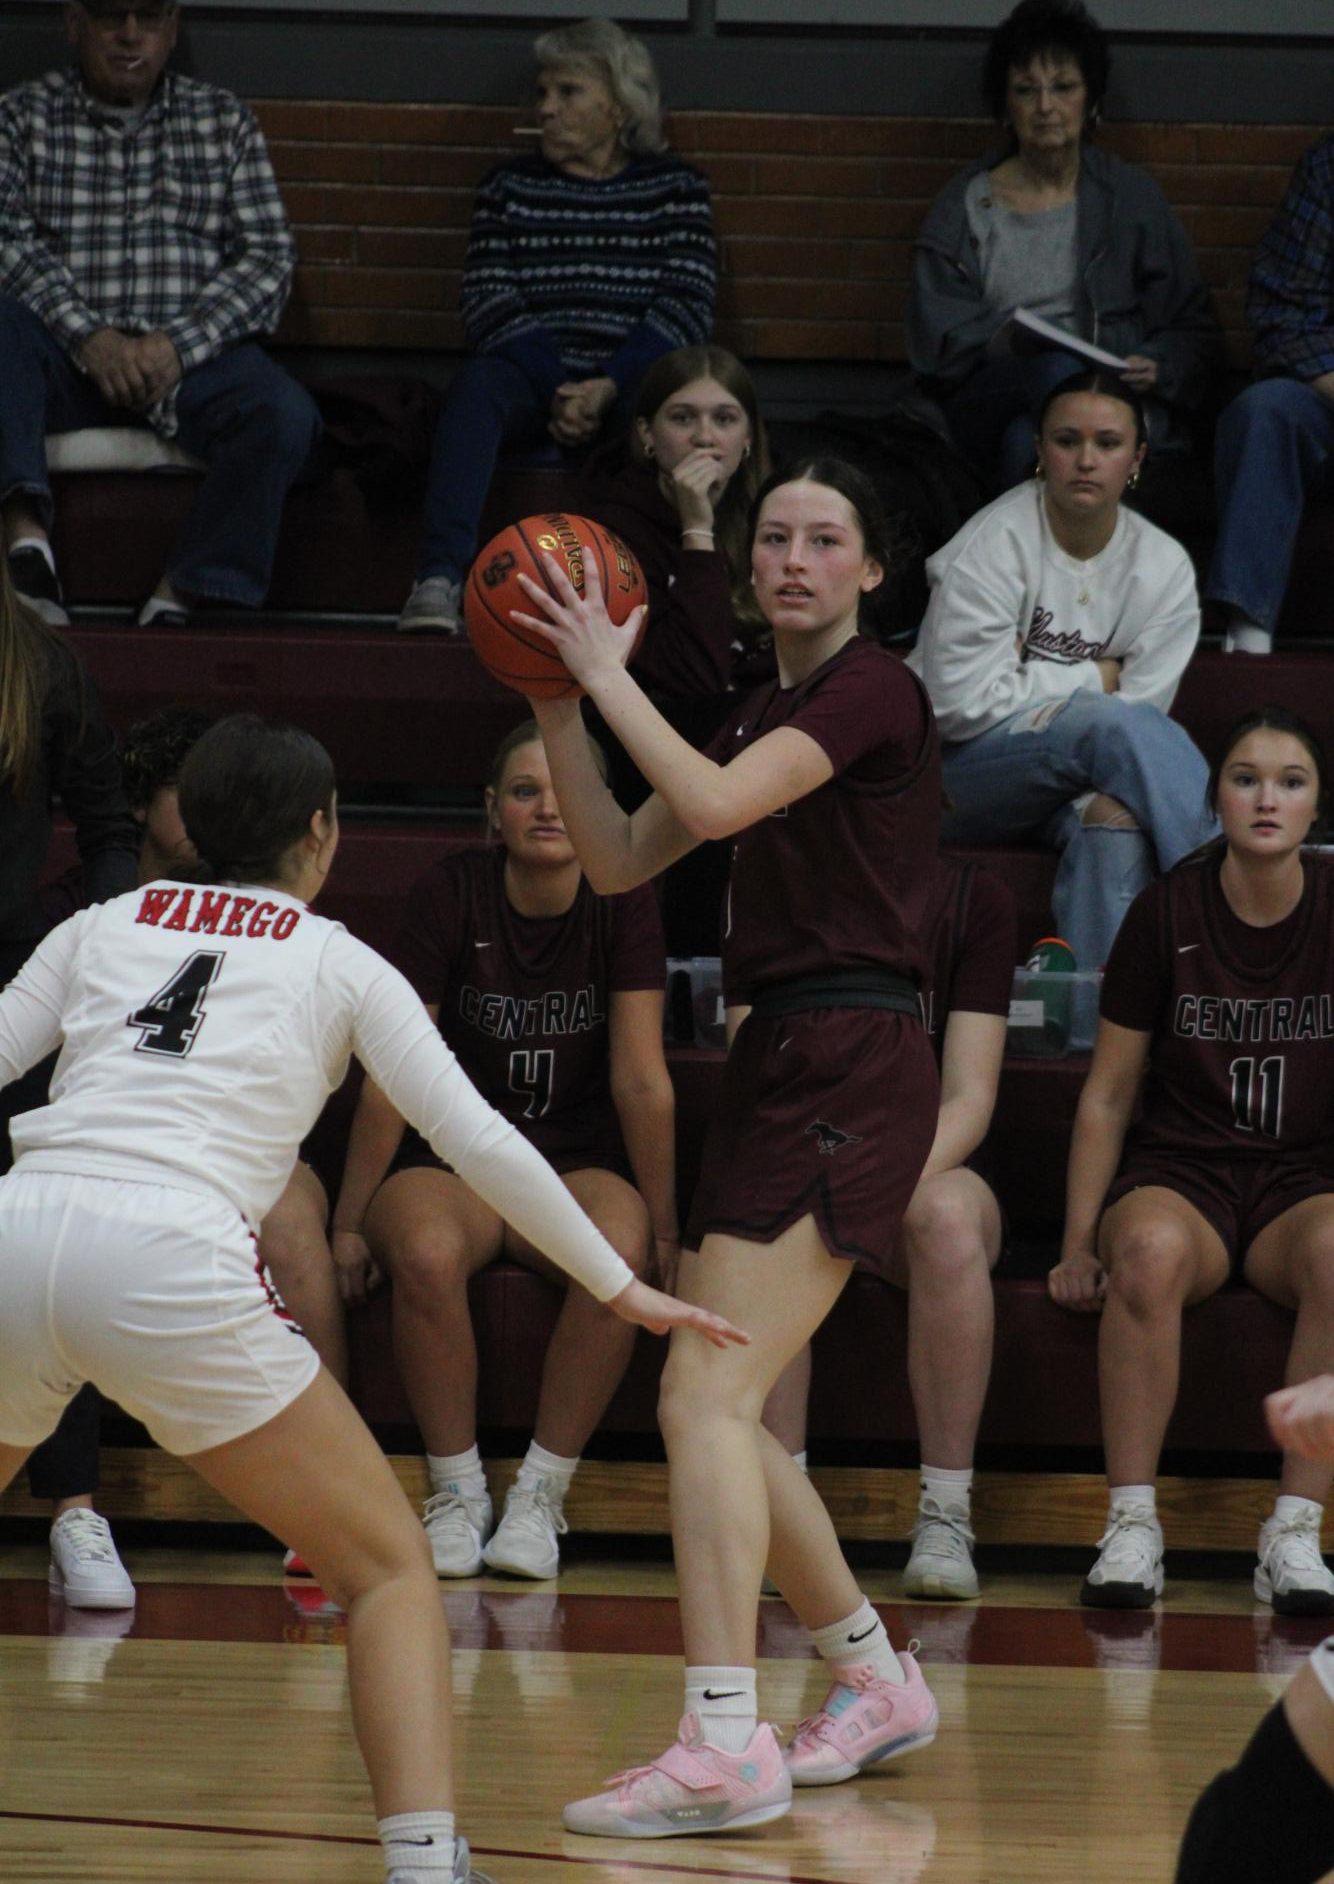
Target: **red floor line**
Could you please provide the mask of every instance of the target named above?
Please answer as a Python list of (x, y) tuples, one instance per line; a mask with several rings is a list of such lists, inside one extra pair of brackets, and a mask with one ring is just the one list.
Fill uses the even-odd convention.
[(355, 1845), (378, 1846), (378, 1838), (358, 1835), (332, 1834), (236, 1826), (225, 1826), (188, 1822), (163, 1821), (100, 1815), (83, 1815), (16, 1810), (0, 1808), (0, 1819), (68, 1825), (77, 1825), (170, 1832), (196, 1833), (202, 1835)]
[[(363, 1836), (117, 1817), (0, 1809), (0, 1819), (67, 1825), (77, 1825), (261, 1839), (376, 1846), (379, 1839)], [(641, 1870), (692, 1878), (743, 1879), (745, 1884), (831, 1884), (828, 1880), (784, 1872), (736, 1871), (668, 1864), (659, 1861), (618, 1858), (615, 1862), (618, 1870)], [(571, 1865), (601, 1865), (607, 1862), (605, 1854), (573, 1855), (529, 1850), (473, 1845), (474, 1857), (532, 1860)]]

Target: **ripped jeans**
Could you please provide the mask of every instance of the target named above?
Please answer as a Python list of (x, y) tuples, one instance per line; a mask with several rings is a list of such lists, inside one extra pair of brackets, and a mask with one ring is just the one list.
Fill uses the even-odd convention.
[[(942, 835), (948, 843), (1001, 844), (1027, 839), (1061, 852), (1052, 895), (1057, 932), (1070, 944), (1080, 970), (1103, 967), (1128, 904), (1152, 878), (1215, 834), (1218, 826), (1205, 804), (1208, 767), (1187, 732), (1156, 707), (1086, 690), (1056, 704), (1021, 711), (970, 740), (943, 747), (944, 785), (954, 806), (945, 816)], [(1107, 794), (1130, 812), (1134, 826), (1089, 822), (1090, 808), (1076, 802), (1096, 793)]]

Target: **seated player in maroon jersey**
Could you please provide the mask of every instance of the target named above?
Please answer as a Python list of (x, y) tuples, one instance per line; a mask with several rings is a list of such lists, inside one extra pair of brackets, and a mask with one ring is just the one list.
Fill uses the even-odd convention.
[[(485, 799), (495, 848), (446, 856), (417, 884), (400, 940), (397, 959), (478, 1088), (554, 1166), (580, 1204), (636, 1273), (646, 1268), (652, 1244), (670, 1283), (678, 1254), (674, 1167), (674, 1096), (661, 1045), (666, 952), (652, 889), (603, 899), (588, 887), (561, 820), (540, 735), (531, 720), (509, 734), (496, 755)], [(425, 1443), (431, 1487), (423, 1515), (439, 1576), (473, 1576), (484, 1566), (533, 1579), (557, 1575), (564, 1498), (580, 1456), (628, 1365), (635, 1335), (580, 1288), (569, 1287), (544, 1365), (535, 1435), (493, 1537), (491, 1501), (476, 1443), (477, 1358), (467, 1300), (468, 1278), (504, 1253), (554, 1279), (559, 1274), (444, 1166), (368, 1081), (354, 1119), (334, 1223), (334, 1255), (345, 1274), (374, 1261), (392, 1278), (396, 1362)]]
[[(1082, 1601), (1099, 1606), (1148, 1607), (1163, 1588), (1162, 1535), (1155, 1509), (1154, 1476), (1177, 1390), (1183, 1309), (1217, 1291), (1233, 1272), (1297, 1315), (1287, 1377), (1299, 1383), (1329, 1364), (1334, 1336), (1334, 859), (1301, 848), (1327, 807), (1328, 769), (1316, 735), (1286, 709), (1267, 707), (1243, 718), (1232, 730), (1210, 775), (1210, 801), (1221, 821), (1224, 838), (1143, 891), (1128, 912), (1105, 973), (1098, 1038), (1072, 1136), (1063, 1258), (1049, 1275), (1052, 1297), (1073, 1309), (1100, 1310), (1099, 1373), (1111, 1509), (1098, 1560), (1083, 1585)], [(1322, 1509), (1331, 1479), (1330, 1465), (1287, 1452), (1275, 1511), (1261, 1529), (1254, 1593), (1284, 1615), (1334, 1612), (1334, 1580), (1319, 1551)], [(1130, 1123), (1142, 1090), (1142, 1116)]]
[[(1269, 1884), (1312, 1884), (1334, 1872), (1334, 1638), (1319, 1644), (1277, 1705), (1262, 1720), (1235, 1767), (1219, 1775), (1196, 1802), (1182, 1845), (1175, 1884), (1252, 1884), (1261, 1877)], [(1334, 1374), (1326, 1373), (1270, 1395), (1265, 1403), (1270, 1426), (1278, 1445), (1317, 1463), (1334, 1464)]]
[[(973, 1451), (990, 1372), (995, 1312), (990, 1275), (1001, 1251), (1003, 1218), (977, 1155), (989, 1126), (998, 1088), (1016, 953), (1016, 904), (1006, 885), (987, 871), (943, 857), (936, 862), (924, 935), (930, 968), (922, 993), (928, 1029), (940, 1068), (941, 1100), (932, 1151), (909, 1204), (887, 1279), (909, 1292), (908, 1372), (921, 1443), (921, 1488), (904, 1588), (909, 1596), (961, 1601), (978, 1596), (970, 1516)], [(765, 1407), (764, 1423), (803, 1466), (811, 1352), (808, 1346), (785, 1372)], [(738, 1023), (745, 1011), (728, 1009)]]
[[(710, 345), (674, 349), (651, 366), (637, 387), (629, 434), (596, 456), (584, 470), (585, 509), (623, 538), (641, 563), (649, 590), (649, 625), (634, 664), (635, 677), (657, 701), (716, 700), (740, 683), (769, 678), (773, 670), (768, 630), (749, 589), (749, 510), (769, 467), (768, 449), (755, 386), (743, 364), (724, 348)], [(723, 715), (715, 706), (710, 733)]]
[[(532, 610), (514, 618), (545, 630), (654, 791), (627, 816), (596, 774), (574, 703), (535, 703), (567, 825), (590, 881), (607, 894), (644, 882), (706, 839), (732, 839), (723, 946), (726, 986), (750, 1008), (729, 1053), (681, 1260), (682, 1293), (732, 1305), (752, 1338), (737, 1366), (711, 1367), (696, 1343), (673, 1344), (658, 1410), (670, 1464), (672, 1525), (686, 1651), (685, 1706), (677, 1739), (663, 1755), (564, 1811), (569, 1831), (613, 1837), (657, 1837), (760, 1825), (789, 1811), (793, 1784), (826, 1785), (933, 1740), (936, 1704), (911, 1653), (898, 1653), (845, 1561), (827, 1511), (789, 1454), (760, 1424), (764, 1403), (780, 1374), (828, 1314), (857, 1264), (884, 1276), (906, 1207), (932, 1147), (940, 1087), (918, 995), (926, 973), (921, 933), (941, 811), (939, 756), (929, 701), (906, 665), (859, 633), (862, 600), (883, 581), (890, 558), (887, 529), (870, 481), (840, 461), (814, 458), (772, 477), (758, 494), (750, 553), (756, 599), (773, 630), (779, 679), (742, 699), (704, 753), (674, 732), (624, 667), (634, 635), (611, 625), (595, 579), (581, 599), (548, 561), (552, 594), (526, 581)], [(757, 1712), (755, 1653), (758, 1597), (765, 1564), (825, 1660), (833, 1686), (784, 1751)]]

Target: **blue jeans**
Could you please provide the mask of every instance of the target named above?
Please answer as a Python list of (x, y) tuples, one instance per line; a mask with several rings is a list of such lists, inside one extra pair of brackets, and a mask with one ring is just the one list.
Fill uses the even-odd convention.
[[(187, 372), (177, 388), (178, 443), (206, 463), (203, 480), (165, 571), (173, 586), (187, 597), (258, 607), (267, 593), (286, 493), (305, 467), (320, 431), (319, 415), (311, 396), (254, 344), (242, 344)], [(44, 449), (45, 433), (138, 422), (135, 414), (106, 402), (40, 320), (16, 299), (0, 296), (0, 502), (22, 492), (49, 526), (53, 508)]]
[(1205, 591), (1210, 599), (1233, 606), (1249, 619), (1272, 632), (1286, 592), (1295, 540), (1305, 503), (1326, 481), (1334, 450), (1334, 404), (1303, 382), (1288, 378), (1270, 378), (1249, 386), (1224, 409), (1217, 426), (1215, 450), (1216, 497), (1219, 526)]
[[(552, 398), (511, 361), (492, 355), (473, 355), (461, 364), (448, 385), (434, 435), (424, 508), (423, 544), (416, 579), (445, 576), (461, 582), (476, 553), (479, 524), (501, 449), (552, 444), (548, 430)], [(604, 433), (629, 426), (629, 404), (624, 393), (603, 420)], [(559, 453), (560, 462), (576, 463), (578, 454)]]
[(954, 442), (997, 494), (1032, 476), (1036, 458), (1035, 440), (1038, 412), (1048, 392), (1084, 365), (1076, 355), (1062, 351), (1046, 350), (1030, 354), (1006, 355), (984, 361), (943, 404)]
[[(1081, 690), (1056, 708), (1026, 709), (972, 739), (943, 748), (944, 783), (954, 808), (946, 814), (943, 834), (949, 842), (995, 844), (1033, 838), (1061, 852), (1053, 892), (1053, 912), (1058, 931), (1070, 944), (1080, 970), (1104, 966), (1127, 906), (1158, 870), (1165, 870), (1214, 834), (1217, 825), (1204, 804), (1209, 768), (1187, 733), (1156, 707)], [(1072, 801), (1092, 790), (1114, 797), (1134, 815), (1138, 831), (1084, 824)]]

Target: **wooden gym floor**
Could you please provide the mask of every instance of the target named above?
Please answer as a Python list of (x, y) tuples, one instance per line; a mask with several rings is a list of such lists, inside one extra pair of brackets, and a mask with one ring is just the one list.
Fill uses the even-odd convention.
[[(1073, 1576), (989, 1576), (976, 1606), (901, 1605), (889, 1571), (864, 1577), (898, 1644), (915, 1634), (942, 1713), (935, 1745), (847, 1785), (798, 1794), (792, 1815), (755, 1833), (709, 1840), (591, 1841), (563, 1833), (558, 1809), (621, 1765), (656, 1754), (673, 1734), (679, 1705), (679, 1630), (667, 1566), (576, 1561), (556, 1586), (527, 1586), (490, 1579), (441, 1587), (454, 1636), (460, 1823), (495, 1884), (686, 1884), (695, 1879), (767, 1884), (1170, 1884), (1178, 1835), (1196, 1792), (1235, 1753), (1327, 1624), (1276, 1618), (1250, 1599), (1250, 1561), (1237, 1557), (1235, 1579), (1173, 1582), (1155, 1612), (1115, 1615), (1078, 1609)], [(367, 1790), (347, 1720), (342, 1620), (310, 1585), (282, 1582), (277, 1554), (124, 1549), (140, 1598), (130, 1616), (65, 1611), (47, 1600), (43, 1546), (0, 1542), (0, 1880), (40, 1884), (376, 1884), (382, 1875)], [(820, 1697), (822, 1677), (785, 1605), (762, 1604), (760, 1693), (763, 1714), (787, 1728)]]

